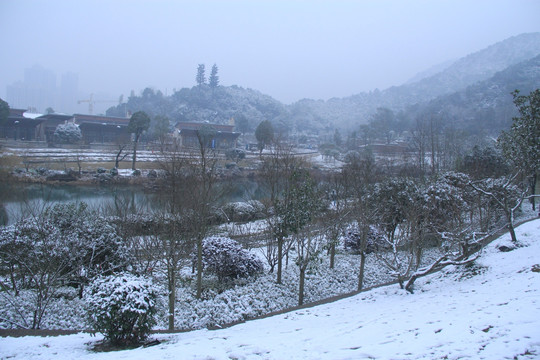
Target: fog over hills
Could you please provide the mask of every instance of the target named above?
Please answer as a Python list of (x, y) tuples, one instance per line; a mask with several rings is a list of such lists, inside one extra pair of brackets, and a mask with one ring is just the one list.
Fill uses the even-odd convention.
[(368, 93), (362, 93), (339, 99), (331, 99), (327, 101), (301, 100), (292, 106), (297, 109), (298, 120), (318, 121), (317, 119), (334, 124), (339, 127), (348, 127), (367, 122), (370, 115), (379, 107), (387, 107), (395, 111), (403, 110), (407, 106), (429, 101), (439, 96), (453, 93), (464, 89), (468, 86), (491, 77), (497, 72), (503, 70), (508, 67), (532, 58), (540, 53), (540, 33), (530, 33), (515, 36), (495, 44), (458, 60), (444, 70), (416, 82), (394, 87), (381, 91), (376, 90)]
[(252, 130), (263, 120), (271, 120), (276, 127), (287, 131), (294, 130), (307, 133), (317, 133), (323, 130), (338, 128), (355, 131), (359, 125), (367, 123), (377, 108), (384, 107), (396, 112), (405, 112), (407, 117), (413, 117), (427, 111), (436, 112), (445, 111), (448, 116), (458, 117), (460, 122), (486, 123), (487, 117), (494, 118), (492, 130), (504, 128), (513, 110), (511, 91), (519, 89), (525, 92), (536, 88), (540, 82), (538, 78), (537, 64), (540, 53), (540, 33), (529, 33), (512, 37), (457, 60), (436, 73), (426, 77), (419, 74), (419, 80), (386, 89), (356, 94), (348, 97), (319, 100), (304, 99), (290, 105), (286, 105), (256, 90), (235, 86), (220, 86), (211, 89), (207, 84), (179, 90), (169, 96), (150, 88), (145, 89), (139, 96), (131, 95), (126, 103), (110, 108), (106, 114), (114, 116), (123, 116), (127, 113), (142, 110), (152, 116), (166, 115), (173, 121), (207, 121), (227, 124), (233, 117), (242, 131)]

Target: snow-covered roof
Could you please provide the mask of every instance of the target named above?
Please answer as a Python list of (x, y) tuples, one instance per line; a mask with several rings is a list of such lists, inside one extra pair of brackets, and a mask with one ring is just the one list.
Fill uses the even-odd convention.
[(36, 119), (36, 118), (41, 116), (44, 114), (39, 113), (25, 112), (23, 113), (23, 117), (31, 119)]

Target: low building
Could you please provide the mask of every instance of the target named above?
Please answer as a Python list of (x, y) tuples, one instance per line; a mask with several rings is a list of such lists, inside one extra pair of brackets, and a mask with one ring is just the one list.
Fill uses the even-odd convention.
[(81, 131), (84, 142), (88, 144), (93, 143), (113, 143), (119, 140), (129, 139), (130, 135), (128, 131), (128, 127), (130, 119), (117, 117), (98, 116), (81, 114), (75, 114), (72, 118), (74, 123), (78, 125)]
[(0, 138), (18, 140), (25, 140), (30, 141), (39, 140), (39, 130), (43, 120), (40, 119), (40, 114), (31, 113), (23, 109), (10, 109), (8, 117), (4, 123), (0, 124)]
[(54, 143), (54, 133), (58, 125), (63, 124), (71, 120), (74, 116), (65, 114), (51, 113), (36, 118), (42, 121), (41, 122), (38, 132), (38, 140), (46, 141), (48, 144)]
[(183, 122), (176, 123), (177, 136), (179, 137), (181, 146), (188, 147), (199, 147), (199, 138), (201, 134), (201, 130), (209, 133), (208, 139), (205, 139), (207, 148), (222, 149), (230, 149), (236, 147), (238, 138), (241, 134), (233, 131), (234, 129), (234, 125), (229, 125), (205, 123)]

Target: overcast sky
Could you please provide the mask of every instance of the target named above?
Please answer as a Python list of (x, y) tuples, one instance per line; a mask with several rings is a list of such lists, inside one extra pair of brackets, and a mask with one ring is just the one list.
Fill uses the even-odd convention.
[(74, 72), (79, 74), (79, 88), (89, 93), (105, 92), (117, 99), (120, 93), (127, 97), (132, 89), (137, 94), (147, 86), (171, 95), (173, 89), (194, 86), (197, 64), (205, 63), (208, 73), (213, 63), (218, 65), (221, 85), (235, 85), (256, 89), (288, 104), (303, 98), (328, 99), (402, 84), (417, 73), (439, 63), (458, 58), (520, 33), (540, 31), (540, 0), (479, 1), (471, 0), (413, 0), (328, 1), (260, 0), (243, 1), (87, 0), (54, 0), (40, 1), (18, 0), (0, 0), (0, 34), (2, 53), (0, 60), (0, 97), (5, 98), (7, 85), (23, 79), (25, 69), (37, 64), (54, 71), (59, 83), (62, 72)]

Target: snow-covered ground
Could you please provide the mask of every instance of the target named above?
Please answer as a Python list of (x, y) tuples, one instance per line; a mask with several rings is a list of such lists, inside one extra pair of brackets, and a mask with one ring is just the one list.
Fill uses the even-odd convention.
[(410, 295), (396, 286), (385, 287), (332, 303), (255, 321), (216, 331), (202, 330), (171, 335), (156, 335), (162, 344), (151, 347), (97, 354), (89, 349), (101, 338), (83, 334), (49, 337), (0, 338), (0, 359), (7, 359), (232, 359), (536, 359), (540, 358), (540, 219), (521, 225), (517, 230), (520, 247), (510, 252), (501, 252), (496, 248), (501, 245), (511, 246), (509, 234), (502, 237), (487, 247), (473, 266), (450, 267), (441, 272), (417, 281), (416, 292)]

